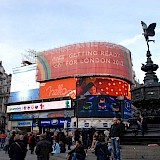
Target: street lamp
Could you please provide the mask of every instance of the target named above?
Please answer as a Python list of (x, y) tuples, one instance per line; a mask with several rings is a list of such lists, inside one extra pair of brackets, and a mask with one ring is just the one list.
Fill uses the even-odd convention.
[(124, 107), (123, 106), (124, 96), (120, 95), (121, 96), (117, 96), (117, 100), (120, 101), (120, 109), (122, 117), (123, 119), (124, 117)]

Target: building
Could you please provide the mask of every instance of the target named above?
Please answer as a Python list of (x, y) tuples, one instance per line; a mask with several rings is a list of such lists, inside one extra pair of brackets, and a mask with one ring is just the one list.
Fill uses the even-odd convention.
[[(124, 47), (116, 44), (105, 42), (84, 42), (53, 49), (39, 53), (37, 56), (37, 66), (34, 64), (34, 74), (28, 76), (31, 65), (19, 68), (22, 72), (18, 84), (22, 84), (26, 86), (26, 81), (33, 80), (35, 84), (39, 84), (37, 87), (37, 92), (35, 93), (27, 99), (25, 98), (24, 93), (26, 94), (24, 87), (21, 86), (21, 99), (14, 99), (14, 94), (17, 98), (18, 86), (16, 87), (14, 81), (11, 93), (10, 102), (7, 107), (7, 112), (10, 118), (10, 129), (19, 128), (27, 131), (44, 132), (48, 130), (60, 128), (80, 128), (94, 126), (98, 128), (110, 128), (111, 120), (114, 116), (120, 116), (127, 119), (131, 116), (130, 85), (133, 83), (131, 55), (130, 51)], [(15, 75), (13, 72), (13, 82)], [(19, 76), (20, 72), (19, 70), (17, 76)], [(34, 76), (34, 80), (30, 77)], [(29, 71), (25, 71), (26, 68)], [(24, 82), (21, 82), (23, 78)]]
[(11, 74), (7, 75), (9, 74), (5, 73), (5, 70), (3, 66), (2, 65), (2, 61), (0, 61), (0, 128), (1, 132), (3, 130), (5, 130), (6, 122), (6, 117), (7, 119), (5, 112), (6, 114), (6, 105), (8, 102), (9, 97), (10, 93), (11, 78), (12, 76)]

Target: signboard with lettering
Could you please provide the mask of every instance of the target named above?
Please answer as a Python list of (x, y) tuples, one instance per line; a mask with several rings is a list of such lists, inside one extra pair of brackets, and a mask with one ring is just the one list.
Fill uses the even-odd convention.
[(76, 96), (76, 79), (74, 78), (68, 78), (66, 79), (56, 80), (52, 81), (42, 82), (40, 84), (40, 89), (39, 98), (42, 99), (46, 98), (63, 97), (70, 97), (74, 99)]
[(126, 48), (120, 45), (115, 44), (106, 42), (88, 42), (86, 43), (79, 43), (58, 48), (53, 49), (46, 51), (40, 53), (37, 58), (37, 81), (41, 81), (59, 78), (70, 77), (85, 76), (89, 76), (102, 75), (107, 76), (109, 75), (113, 77), (118, 77), (123, 78), (131, 82), (133, 77), (132, 76), (132, 70), (131, 55), (130, 51)]
[(63, 100), (59, 101), (45, 102), (39, 103), (23, 104), (19, 105), (15, 105), (7, 106), (7, 113), (17, 112), (21, 112), (36, 111), (49, 110), (56, 109), (60, 109), (71, 108), (71, 100)]
[(56, 119), (45, 119), (47, 120), (43, 119), (45, 120), (40, 120), (40, 126), (51, 126), (64, 125), (64, 123), (70, 122), (69, 123), (71, 122), (71, 118), (58, 118)]

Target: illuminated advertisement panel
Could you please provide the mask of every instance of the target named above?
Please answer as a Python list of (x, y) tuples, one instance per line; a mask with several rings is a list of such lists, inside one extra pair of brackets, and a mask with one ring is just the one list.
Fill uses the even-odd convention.
[(30, 65), (17, 68), (14, 68), (13, 71), (11, 83), (11, 91), (9, 100), (10, 104), (12, 102), (18, 102), (25, 101), (34, 100), (38, 99), (39, 89), (39, 84), (40, 83), (36, 82), (36, 64), (32, 64), (34, 65)]
[(83, 77), (81, 78), (77, 78), (76, 89), (77, 96), (84, 95), (104, 95), (119, 96), (121, 95), (126, 97), (130, 99), (130, 85), (125, 81), (118, 79), (114, 78), (102, 77)]
[(45, 102), (40, 103), (24, 104), (19, 105), (15, 105), (7, 106), (7, 113), (17, 112), (21, 112), (36, 111), (49, 110), (54, 109), (58, 109), (71, 108), (71, 100), (63, 100), (59, 101)]
[(60, 111), (49, 111), (45, 112), (47, 111), (41, 112), (30, 112), (14, 113), (10, 114), (10, 120), (26, 120), (30, 119), (28, 120), (35, 118), (35, 119), (40, 118), (55, 118), (64, 117), (62, 118), (67, 117), (74, 117), (74, 110), (62, 110)]
[(122, 46), (111, 43), (105, 42), (90, 42), (86, 43), (79, 43), (58, 48), (42, 52), (38, 55), (37, 60), (37, 81), (41, 81), (59, 78), (70, 77), (85, 76), (102, 75), (107, 76), (109, 75), (113, 77), (118, 77), (123, 78), (131, 82), (133, 77), (132, 76), (132, 71), (131, 54), (129, 50)]
[(130, 100), (129, 100), (125, 98), (123, 102), (118, 101), (117, 98), (118, 97), (111, 96), (102, 95), (98, 96), (85, 96), (85, 98), (81, 99), (80, 98), (77, 102), (77, 117), (82, 118), (109, 118), (118, 117), (122, 116), (121, 110), (122, 108), (120, 107), (123, 107), (124, 114), (124, 118), (130, 118), (131, 116), (131, 104)]
[(68, 79), (56, 80), (45, 82), (41, 82), (40, 84), (40, 88), (39, 97), (40, 99), (47, 98), (62, 97), (69, 96), (74, 99), (76, 96), (76, 79), (74, 78), (66, 78)]

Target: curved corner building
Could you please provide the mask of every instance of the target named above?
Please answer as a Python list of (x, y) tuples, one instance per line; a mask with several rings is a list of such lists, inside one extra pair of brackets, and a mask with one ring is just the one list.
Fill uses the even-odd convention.
[[(82, 43), (78, 43), (58, 48), (53, 49), (39, 53), (37, 60), (37, 79), (40, 83), (40, 89), (39, 98), (42, 99), (50, 98), (65, 97), (69, 96), (76, 99), (75, 104), (76, 118), (76, 126), (81, 127), (88, 127), (92, 125), (98, 126), (98, 128), (103, 128), (108, 127), (107, 118), (111, 118), (118, 115), (120, 112), (123, 116), (123, 118), (129, 117), (131, 113), (130, 92), (130, 85), (133, 80), (132, 71), (131, 52), (126, 48), (120, 45), (115, 44), (106, 42), (86, 42)], [(119, 97), (123, 97), (123, 99), (118, 99)]]

